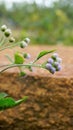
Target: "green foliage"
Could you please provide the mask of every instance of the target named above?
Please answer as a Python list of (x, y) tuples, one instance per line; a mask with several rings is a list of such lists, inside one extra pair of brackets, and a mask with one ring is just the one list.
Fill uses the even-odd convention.
[(5, 97), (8, 95), (5, 93), (0, 93), (0, 111), (3, 110), (11, 108), (16, 106), (20, 104), (21, 104), (21, 103), (26, 101), (28, 97), (26, 95), (25, 97), (21, 99), (16, 101), (12, 98), (10, 97)]
[(26, 73), (22, 71), (18, 74), (21, 76), (25, 76), (26, 74)]
[(16, 52), (14, 56), (14, 63), (17, 64), (23, 64), (24, 63), (24, 59), (23, 55), (22, 55), (18, 52)]
[[(73, 7), (72, 0), (60, 0), (56, 2), (54, 2), (52, 7), (41, 6), (41, 7), (36, 4), (37, 3), (28, 4), (24, 2), (19, 3), (21, 4), (15, 3), (14, 3), (12, 8), (11, 10), (7, 10), (4, 4), (0, 5), (0, 9), (1, 19), (6, 19), (6, 16), (9, 21), (10, 25), (18, 27), (16, 29), (21, 30), (22, 27), (22, 32), (20, 33), (16, 32), (16, 30), (15, 31), (16, 34), (19, 35), (19, 39), (24, 38), (25, 34), (32, 38), (32, 43), (35, 44), (51, 44), (51, 45), (55, 44), (59, 44), (61, 43), (66, 45), (71, 44), (73, 44), (73, 36), (72, 38), (73, 30)], [(27, 35), (26, 33), (27, 31)]]
[(36, 62), (38, 60), (49, 53), (51, 53), (55, 51), (56, 50), (53, 50), (49, 51), (43, 51), (39, 53), (36, 59)]

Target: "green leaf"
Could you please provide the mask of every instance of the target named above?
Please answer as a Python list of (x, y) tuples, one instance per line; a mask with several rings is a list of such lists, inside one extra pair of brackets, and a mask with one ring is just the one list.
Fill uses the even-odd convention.
[(24, 72), (22, 70), (19, 74), (19, 76), (25, 76), (27, 74)]
[(15, 103), (15, 107), (16, 106), (22, 103), (23, 102), (27, 101), (28, 97), (29, 96), (25, 96), (25, 97), (19, 100), (18, 99)]
[(14, 56), (14, 63), (17, 64), (23, 64), (24, 62), (24, 57), (18, 52), (16, 52)]
[(1, 93), (0, 94), (0, 99), (5, 97), (9, 95), (3, 92)]
[(39, 53), (36, 59), (36, 61), (40, 59), (42, 57), (48, 54), (49, 53), (51, 53), (55, 51), (56, 50), (52, 50), (48, 51), (43, 51)]
[(8, 98), (4, 98), (0, 99), (0, 110), (2, 110), (13, 107), (15, 104), (15, 100), (13, 98), (7, 97)]
[(11, 97), (3, 98), (0, 99), (0, 111), (3, 110), (10, 108), (12, 108), (20, 104), (21, 104), (21, 103), (26, 101), (28, 97), (26, 95), (25, 97), (21, 99), (16, 101), (12, 98)]

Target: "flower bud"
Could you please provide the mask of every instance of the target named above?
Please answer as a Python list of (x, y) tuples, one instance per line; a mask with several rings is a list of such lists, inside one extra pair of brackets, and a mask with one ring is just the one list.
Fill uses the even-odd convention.
[(22, 48), (23, 48), (27, 47), (27, 43), (25, 41), (21, 41), (20, 46)]
[(1, 27), (1, 31), (4, 32), (6, 32), (4, 31), (8, 28), (7, 27), (6, 25), (2, 25)]
[(51, 58), (49, 58), (48, 61), (48, 63), (53, 64), (54, 60)]
[(61, 65), (58, 65), (56, 69), (56, 71), (60, 71), (62, 69)]
[(9, 37), (11, 34), (11, 30), (10, 29), (6, 29), (4, 34), (5, 34), (6, 37)]
[(12, 37), (10, 37), (9, 42), (12, 42), (10, 43), (15, 42), (15, 39)]
[(54, 64), (54, 67), (57, 67), (59, 64), (59, 62), (54, 62), (53, 66)]
[(55, 61), (58, 56), (57, 52), (56, 54), (55, 52), (52, 56), (52, 60), (53, 58)]
[(53, 75), (56, 71), (56, 70), (53, 66), (50, 70), (50, 71)]
[(61, 57), (60, 59), (57, 53), (55, 53), (50, 57), (52, 58), (49, 58), (45, 67), (46, 69), (50, 71), (50, 73), (54, 74), (56, 71), (60, 71), (61, 69), (61, 65), (60, 64), (62, 60)]
[(52, 65), (49, 63), (47, 63), (45, 67), (47, 68), (45, 69), (51, 70), (52, 69)]
[(50, 71), (50, 73), (54, 74), (56, 71), (56, 69), (49, 63), (46, 64), (46, 69)]
[(31, 57), (29, 53), (25, 53), (23, 54), (24, 58), (29, 59), (31, 58), (29, 57)]
[(28, 45), (30, 43), (30, 39), (29, 38), (25, 38), (25, 41)]
[(61, 63), (62, 61), (62, 59), (58, 57), (56, 60), (57, 60), (57, 62)]

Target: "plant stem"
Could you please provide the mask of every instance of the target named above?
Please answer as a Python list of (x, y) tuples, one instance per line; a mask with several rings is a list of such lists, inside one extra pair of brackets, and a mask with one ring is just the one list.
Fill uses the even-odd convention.
[(16, 44), (5, 47), (1, 48), (0, 51), (13, 47), (17, 46), (20, 42), (17, 42)]
[(6, 65), (0, 65), (0, 68), (6, 67), (10, 65), (8, 64)]
[(5, 37), (3, 37), (0, 44), (0, 48), (4, 43), (5, 41)]
[(8, 66), (2, 70), (0, 72), (1, 73), (11, 68), (16, 67), (24, 66), (27, 67), (34, 67), (43, 68), (42, 65), (38, 64), (12, 64)]

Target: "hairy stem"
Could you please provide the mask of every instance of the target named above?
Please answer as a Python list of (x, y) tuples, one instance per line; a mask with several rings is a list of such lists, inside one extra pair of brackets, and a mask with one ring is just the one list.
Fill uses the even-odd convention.
[(1, 48), (0, 51), (13, 47), (17, 46), (18, 45), (19, 45), (20, 42), (15, 43), (17, 44), (12, 45), (10, 45), (6, 47)]
[(24, 66), (27, 67), (34, 67), (43, 68), (42, 65), (38, 64), (12, 64), (8, 66), (0, 71), (0, 73), (1, 73), (11, 68), (16, 67)]

